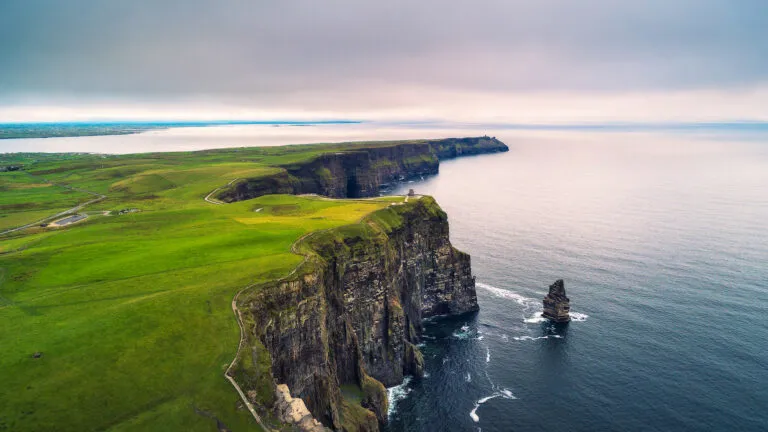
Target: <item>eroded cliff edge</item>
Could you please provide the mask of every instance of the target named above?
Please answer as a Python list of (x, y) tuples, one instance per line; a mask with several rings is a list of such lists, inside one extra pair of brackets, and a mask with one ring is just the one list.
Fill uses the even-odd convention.
[(382, 188), (400, 181), (439, 173), (439, 161), (461, 156), (505, 152), (509, 150), (505, 144), (493, 137), (470, 137), (414, 141), (366, 143), (360, 146), (348, 145), (336, 152), (326, 152), (302, 162), (279, 166), (280, 172), (257, 178), (240, 179), (218, 192), (216, 199), (226, 202), (234, 202), (270, 194), (316, 194), (338, 198), (353, 198), (377, 196)]
[(395, 204), (373, 213), (360, 223), (312, 234), (298, 244), (298, 250), (307, 257), (295, 273), (286, 278), (243, 292), (237, 300), (246, 337), (246, 348), (241, 351), (232, 373), (252, 403), (274, 413), (276, 384), (286, 384), (294, 398), (301, 398), (314, 417), (327, 427), (337, 430), (377, 431), (379, 422), (386, 422), (388, 398), (384, 387), (399, 384), (405, 375), (423, 373), (423, 359), (417, 346), (422, 332), (422, 319), (436, 315), (468, 313), (478, 309), (469, 255), (454, 249), (450, 242), (447, 216), (431, 197), (423, 197), (404, 204)]

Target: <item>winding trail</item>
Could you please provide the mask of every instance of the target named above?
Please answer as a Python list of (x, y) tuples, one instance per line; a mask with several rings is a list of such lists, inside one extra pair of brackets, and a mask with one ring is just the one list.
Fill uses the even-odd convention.
[[(225, 378), (230, 382), (240, 396), (241, 399), (259, 425), (266, 431), (272, 430), (266, 426), (258, 414), (253, 406), (248, 400), (241, 388), (230, 374), (231, 370), (235, 365), (245, 344), (245, 338), (246, 334), (240, 310), (237, 306), (237, 302), (240, 294), (245, 291), (254, 287), (259, 284), (251, 284), (238, 291), (231, 302), (231, 306), (240, 330), (240, 339), (235, 357), (226, 370), (224, 374)], [(307, 254), (302, 254), (298, 249), (298, 245), (308, 237), (317, 234), (334, 229), (334, 228), (312, 231), (303, 235), (291, 244), (291, 252), (295, 254), (303, 257), (302, 261), (298, 264), (285, 276), (277, 280), (278, 283), (292, 277), (306, 262), (309, 258)], [(368, 215), (359, 219), (356, 223), (361, 223)], [(329, 198), (314, 195), (321, 199), (329, 199)], [(215, 204), (224, 204), (220, 202)]]
[[(236, 390), (242, 401), (248, 409), (258, 424), (266, 431), (270, 431), (246, 396), (242, 389), (232, 376), (231, 372), (237, 362), (246, 343), (246, 332), (244, 327), (241, 313), (237, 305), (240, 294), (245, 291), (254, 287), (259, 284), (252, 284), (243, 288), (236, 293), (231, 303), (231, 307), (234, 314), (240, 330), (240, 338), (237, 351), (234, 358), (225, 371), (224, 376)], [(323, 232), (333, 229), (332, 227), (327, 229), (314, 231), (304, 234), (291, 244), (291, 252), (295, 254), (303, 257), (302, 261), (298, 264), (285, 276), (277, 280), (278, 283), (291, 277), (305, 264), (308, 259), (307, 255), (301, 253), (298, 249), (298, 245), (308, 237)], [(226, 204), (210, 197), (223, 188), (229, 186), (239, 179), (237, 178), (232, 180), (225, 186), (219, 187), (210, 192), (203, 200), (209, 203), (216, 205)], [(335, 199), (315, 194), (304, 194), (299, 196), (323, 200), (335, 200)], [(351, 199), (348, 201), (369, 201), (378, 198), (373, 196), (372, 198)], [(408, 197), (405, 198), (403, 203), (392, 203), (389, 205), (401, 205), (408, 202)], [(357, 221), (359, 223), (368, 215)]]
[(231, 185), (236, 181), (240, 179), (239, 178), (235, 178), (229, 182), (224, 186), (219, 187), (210, 192), (204, 199), (207, 202), (212, 204), (219, 205), (224, 204), (224, 203), (218, 200), (211, 198), (212, 194), (213, 195), (220, 190)]
[[(259, 425), (267, 432), (271, 430), (264, 423), (253, 406), (248, 400), (241, 388), (230, 374), (230, 372), (235, 365), (245, 344), (245, 330), (240, 311), (237, 306), (237, 301), (240, 294), (246, 290), (253, 288), (259, 284), (251, 284), (238, 291), (232, 301), (231, 306), (240, 330), (240, 339), (236, 355), (224, 374), (225, 378), (229, 381), (239, 394), (241, 399)], [(326, 230), (313, 231), (305, 234), (296, 240), (291, 246), (291, 252), (295, 254), (304, 256), (302, 261), (290, 272), (285, 276), (279, 279), (278, 282), (288, 279), (296, 273), (304, 264), (307, 260), (308, 256), (300, 253), (297, 248), (297, 245), (309, 236), (321, 232), (328, 231)]]

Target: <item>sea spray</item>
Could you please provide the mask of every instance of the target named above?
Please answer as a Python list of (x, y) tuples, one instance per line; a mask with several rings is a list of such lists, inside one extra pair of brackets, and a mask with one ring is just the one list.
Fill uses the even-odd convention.
[(504, 388), (498, 391), (497, 391), (491, 395), (482, 398), (477, 401), (474, 406), (470, 413), (470, 417), (472, 418), (474, 422), (479, 422), (480, 419), (477, 411), (481, 405), (487, 402), (492, 399), (496, 398), (501, 397), (505, 399), (516, 399), (516, 398), (509, 389)]
[(388, 402), (389, 400), (388, 411), (388, 417), (391, 417), (396, 411), (396, 407), (398, 402), (403, 399), (407, 397), (411, 390), (411, 388), (409, 387), (412, 377), (407, 375), (401, 384), (393, 387), (387, 388)]
[[(526, 297), (509, 290), (478, 282), (476, 286), (498, 297), (511, 300), (524, 307), (524, 311), (523, 322), (530, 324), (534, 324), (548, 321), (542, 316), (541, 301), (537, 299)], [(571, 321), (580, 322), (586, 321), (589, 315), (583, 313), (570, 311)]]

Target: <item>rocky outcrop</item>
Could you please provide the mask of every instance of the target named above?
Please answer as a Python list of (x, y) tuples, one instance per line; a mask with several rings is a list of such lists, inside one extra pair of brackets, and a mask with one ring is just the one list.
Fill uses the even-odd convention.
[(550, 285), (548, 294), (544, 297), (543, 304), (544, 310), (542, 316), (557, 323), (570, 322), (569, 310), (570, 308), (569, 299), (566, 295), (563, 279), (561, 279)]
[(497, 139), (488, 137), (456, 138), (434, 140), (381, 143), (368, 143), (363, 146), (349, 145), (338, 151), (330, 150), (306, 161), (280, 166), (281, 171), (265, 176), (240, 180), (220, 190), (215, 199), (230, 203), (269, 194), (316, 194), (338, 198), (353, 198), (377, 196), (382, 188), (408, 179), (437, 174), (439, 169), (439, 161), (462, 156), (509, 151), (508, 147)]
[(307, 253), (307, 259), (293, 276), (241, 293), (238, 304), (251, 350), (243, 350), (234, 375), (253, 402), (269, 407), (274, 405), (274, 397), (259, 390), (259, 383), (270, 382), (286, 383), (295, 397), (302, 399), (313, 416), (325, 425), (336, 430), (378, 430), (378, 422), (386, 422), (387, 398), (385, 386), (398, 385), (407, 374), (423, 374), (423, 358), (417, 346), (422, 332), (422, 319), (436, 315), (467, 313), (478, 309), (469, 256), (453, 248), (449, 240), (447, 217), (431, 197), (423, 197), (402, 205), (394, 205), (374, 213), (361, 223), (317, 233), (305, 239), (299, 248)]
[(279, 420), (285, 423), (296, 425), (302, 432), (327, 432), (328, 430), (312, 416), (302, 399), (291, 397), (289, 388), (284, 384), (276, 386), (275, 394), (276, 398), (275, 405), (275, 410)]

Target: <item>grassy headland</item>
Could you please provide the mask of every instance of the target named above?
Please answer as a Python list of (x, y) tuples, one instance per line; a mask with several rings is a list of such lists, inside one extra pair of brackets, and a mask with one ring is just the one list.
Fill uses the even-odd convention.
[(240, 330), (230, 307), (233, 296), (245, 287), (278, 278), (291, 272), (303, 259), (290, 251), (292, 243), (308, 232), (356, 223), (371, 212), (388, 206), (392, 199), (338, 200), (288, 195), (269, 195), (225, 205), (204, 201), (207, 194), (235, 179), (264, 177), (284, 170), (283, 166), (313, 159), (322, 153), (392, 145), (388, 143), (336, 144), (110, 156), (98, 155), (0, 155), (0, 166), (21, 165), (23, 170), (0, 173), (0, 229), (23, 225), (91, 199), (94, 194), (107, 196), (81, 210), (91, 215), (83, 222), (60, 228), (34, 226), (0, 236), (0, 374), (0, 431), (169, 430), (216, 430), (217, 419), (232, 431), (259, 429), (223, 374), (237, 351)]

